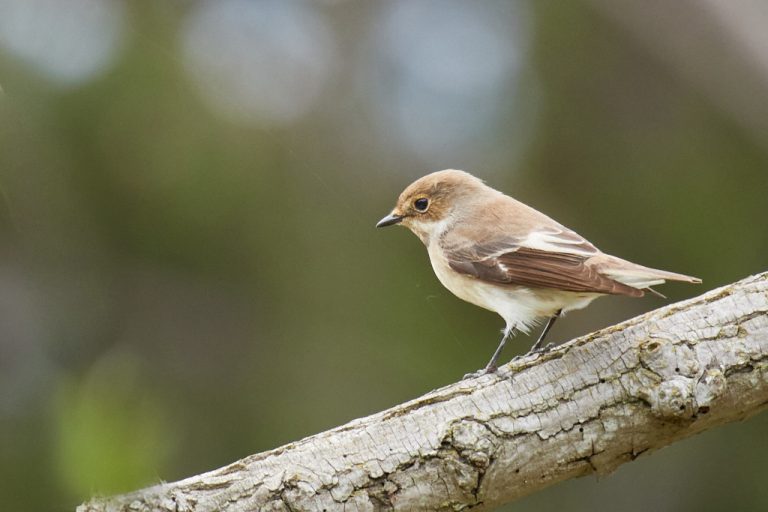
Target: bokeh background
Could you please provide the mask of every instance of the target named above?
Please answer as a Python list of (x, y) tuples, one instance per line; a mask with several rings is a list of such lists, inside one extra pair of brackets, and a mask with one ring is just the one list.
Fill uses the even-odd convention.
[[(567, 224), (607, 251), (648, 265), (701, 276), (704, 286), (668, 285), (661, 290), (676, 301), (768, 268), (768, 10), (762, 0), (584, 0), (567, 2), (423, 0), (364, 1), (224, 0), (211, 1), (0, 0), (0, 501), (4, 510), (69, 510), (93, 494), (110, 494), (195, 474), (392, 406), (455, 380), (486, 362), (498, 340), (501, 318), (455, 299), (436, 282), (420, 242), (404, 229), (374, 230), (405, 184), (430, 171), (463, 168)], [(768, 416), (764, 415), (684, 441), (604, 477), (574, 480), (519, 501), (503, 510), (715, 511), (768, 509)], [(551, 339), (562, 341), (666, 304), (663, 299), (604, 299), (556, 324)], [(521, 336), (506, 355), (525, 351), (532, 341)]]

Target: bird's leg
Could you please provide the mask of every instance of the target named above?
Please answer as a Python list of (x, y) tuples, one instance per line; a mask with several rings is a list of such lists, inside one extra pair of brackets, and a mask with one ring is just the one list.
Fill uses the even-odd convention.
[(492, 373), (496, 372), (497, 368), (497, 362), (505, 345), (507, 341), (512, 335), (514, 328), (511, 326), (507, 326), (504, 331), (502, 338), (498, 346), (489, 362), (485, 368), (485, 373)]
[(548, 321), (535, 344), (534, 344), (530, 350), (531, 353), (539, 351), (546, 336), (558, 317), (561, 315), (562, 310), (558, 310)]

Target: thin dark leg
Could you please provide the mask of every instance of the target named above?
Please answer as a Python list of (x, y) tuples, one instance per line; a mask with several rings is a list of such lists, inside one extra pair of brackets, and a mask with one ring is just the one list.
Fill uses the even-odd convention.
[(497, 362), (508, 339), (512, 336), (513, 328), (508, 327), (505, 331), (499, 344), (491, 359), (485, 368), (485, 372), (490, 373), (494, 373), (497, 369)]
[(531, 348), (530, 352), (534, 352), (538, 351), (541, 347), (546, 336), (553, 325), (563, 310), (559, 310), (551, 317), (550, 317), (541, 334), (535, 344)]

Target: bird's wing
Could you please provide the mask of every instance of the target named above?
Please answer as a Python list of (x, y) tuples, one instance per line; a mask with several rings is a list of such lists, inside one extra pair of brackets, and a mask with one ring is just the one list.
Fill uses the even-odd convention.
[(507, 238), (487, 240), (480, 242), (464, 239), (462, 243), (444, 249), (450, 267), (457, 272), (491, 283), (550, 288), (568, 291), (636, 296), (642, 296), (644, 292), (601, 274), (598, 268), (588, 263), (589, 258), (602, 254), (594, 246), (577, 234), (565, 228), (548, 228), (544, 230), (534, 231), (522, 238)]

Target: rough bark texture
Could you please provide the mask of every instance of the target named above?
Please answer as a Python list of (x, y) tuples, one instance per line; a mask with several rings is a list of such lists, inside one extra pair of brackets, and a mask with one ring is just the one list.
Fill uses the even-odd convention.
[(571, 341), (543, 355), (521, 357), (492, 374), (453, 384), (391, 409), (265, 453), (253, 455), (215, 471), (117, 497), (98, 499), (78, 507), (78, 512), (117, 511), (256, 511), (487, 510), (564, 480), (593, 473), (605, 474), (634, 458), (717, 425), (750, 417), (768, 406), (768, 272)]

